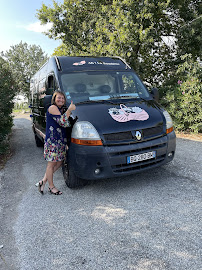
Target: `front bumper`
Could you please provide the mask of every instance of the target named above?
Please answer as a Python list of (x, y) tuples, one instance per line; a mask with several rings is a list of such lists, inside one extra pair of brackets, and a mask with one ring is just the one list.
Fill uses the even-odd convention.
[[(108, 146), (88, 146), (78, 145), (71, 142), (67, 155), (67, 159), (66, 161), (77, 176), (83, 179), (93, 180), (128, 175), (147, 170), (163, 165), (171, 161), (174, 157), (176, 146), (176, 136), (174, 131), (160, 138), (142, 142), (124, 145)], [(156, 151), (156, 158), (130, 164), (126, 162), (128, 156), (149, 152), (150, 151)], [(98, 168), (100, 172), (96, 175), (95, 171)]]

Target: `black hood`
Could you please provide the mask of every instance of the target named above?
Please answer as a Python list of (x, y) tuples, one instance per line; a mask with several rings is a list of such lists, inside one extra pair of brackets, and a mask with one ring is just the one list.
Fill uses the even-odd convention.
[[(100, 134), (106, 134), (111, 133), (122, 132), (132, 130), (154, 127), (159, 125), (163, 125), (164, 120), (165, 121), (161, 112), (161, 108), (154, 100), (142, 101), (132, 100), (128, 101), (124, 100), (120, 100), (119, 102), (115, 101), (108, 101), (88, 103), (76, 104), (76, 110), (72, 112), (74, 117), (78, 117), (78, 121), (87, 121), (91, 123), (96, 129)], [(109, 112), (114, 111), (121, 110), (121, 106), (123, 108), (129, 107), (127, 108), (132, 108), (137, 107), (134, 109), (144, 112), (147, 117), (142, 118), (149, 118), (143, 121), (139, 120), (132, 120), (124, 122), (119, 122), (113, 119), (113, 118)], [(126, 119), (122, 120), (125, 121)]]

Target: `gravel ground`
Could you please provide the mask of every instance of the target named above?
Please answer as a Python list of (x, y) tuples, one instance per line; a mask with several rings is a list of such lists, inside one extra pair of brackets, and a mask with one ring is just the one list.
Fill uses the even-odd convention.
[(1, 234), (0, 241), (0, 270), (27, 270), (64, 270), (133, 270), (202, 270), (202, 235), (201, 231), (202, 203), (202, 142), (183, 139), (177, 139), (177, 149), (175, 159), (170, 164), (151, 171), (122, 178), (108, 179), (93, 183), (81, 189), (72, 190), (67, 188), (64, 182), (61, 169), (55, 174), (55, 185), (64, 193), (60, 196), (55, 196), (48, 193), (47, 187), (43, 196), (38, 192), (35, 183), (41, 179), (44, 173), (46, 164), (43, 158), (43, 149), (35, 147), (30, 120), (23, 118), (15, 118), (14, 135), (12, 139), (14, 154), (0, 173), (0, 215)]

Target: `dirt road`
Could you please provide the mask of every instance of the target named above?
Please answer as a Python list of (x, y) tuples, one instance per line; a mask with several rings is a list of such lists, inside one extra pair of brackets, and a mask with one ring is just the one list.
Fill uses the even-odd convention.
[(13, 156), (7, 163), (4, 169), (0, 171), (0, 270), (7, 270), (68, 270), (155, 270), (201, 270), (202, 260), (201, 232), (202, 216), (202, 142), (177, 138), (177, 149), (175, 159), (170, 164), (151, 171), (122, 178), (108, 179), (91, 184), (81, 189), (73, 190), (67, 188), (63, 179), (62, 170), (58, 171), (55, 177), (55, 184), (63, 192), (62, 196), (55, 196), (48, 193), (47, 186), (43, 197), (38, 191), (34, 184), (43, 177), (46, 164), (43, 158), (43, 149), (36, 147), (29, 117), (15, 117), (15, 124), (12, 138)]

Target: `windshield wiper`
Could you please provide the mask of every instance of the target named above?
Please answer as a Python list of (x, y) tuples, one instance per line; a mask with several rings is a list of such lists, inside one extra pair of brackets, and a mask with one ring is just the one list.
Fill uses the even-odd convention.
[(124, 96), (120, 95), (115, 96), (117, 95), (112, 96), (114, 95), (110, 96), (110, 99), (114, 99), (125, 98), (136, 98), (134, 99), (139, 98), (139, 96), (135, 96), (123, 95)]
[(139, 96), (138, 98), (144, 101), (148, 101), (149, 100)]
[(139, 96), (131, 96), (127, 95), (121, 96), (116, 95), (118, 96), (113, 95), (115, 96), (111, 95), (109, 99), (105, 99), (101, 100), (100, 99), (96, 100), (97, 99), (89, 100), (75, 102), (75, 104), (80, 104), (95, 103), (109, 103), (114, 105), (116, 104), (112, 101), (109, 100), (112, 100), (124, 98), (123, 99), (125, 98), (128, 99), (140, 99), (144, 101), (149, 101)]
[(148, 100), (140, 96), (135, 96), (126, 95), (122, 96), (113, 96), (109, 98), (114, 99), (121, 98), (132, 99), (140, 99), (144, 101), (148, 101)]
[(114, 105), (114, 103), (109, 101), (110, 100), (105, 100), (107, 99), (103, 100), (89, 100), (77, 102), (75, 102), (75, 104), (79, 104), (94, 103), (106, 103), (104, 102), (110, 103)]

